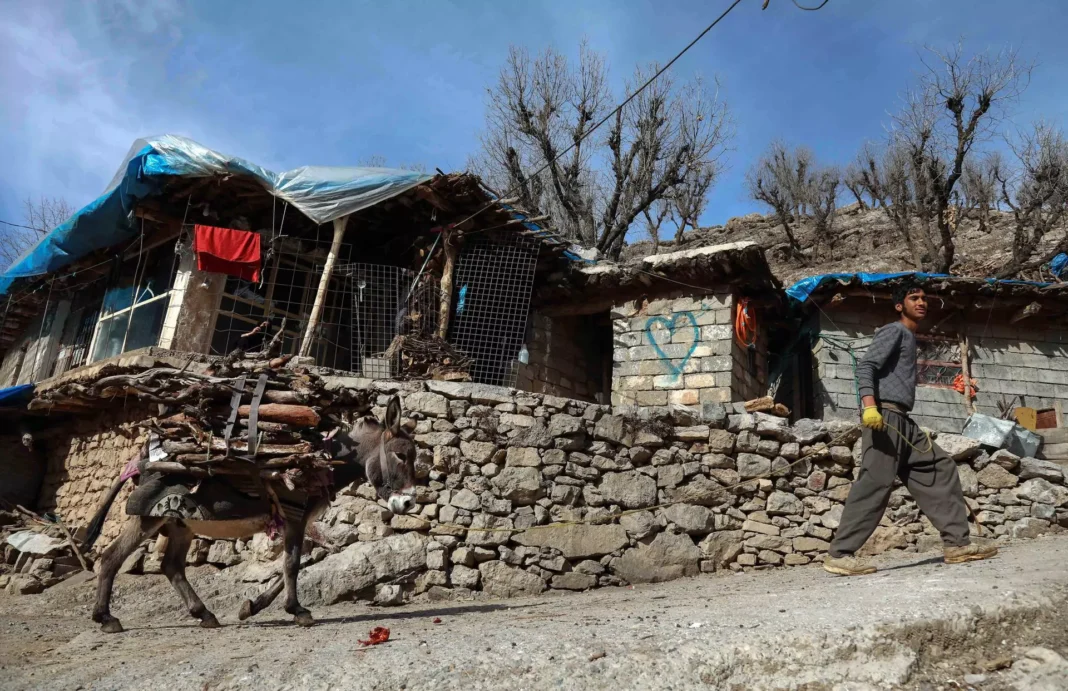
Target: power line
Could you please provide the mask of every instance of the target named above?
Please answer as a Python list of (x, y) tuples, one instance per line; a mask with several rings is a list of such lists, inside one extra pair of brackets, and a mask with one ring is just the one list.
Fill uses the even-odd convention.
[[(725, 18), (743, 0), (735, 0), (732, 4), (699, 34), (651, 77), (608, 114), (599, 121), (581, 137), (576, 140), (550, 160), (544, 163), (535, 173), (525, 176), (529, 178), (535, 178), (543, 173), (553, 164), (580, 144), (606, 122), (617, 114), (676, 62), (708, 33), (713, 28)], [(463, 220), (452, 225), (457, 226), (466, 223), (495, 205), (498, 200), (494, 200), (479, 209)], [(506, 199), (519, 190), (515, 185), (502, 196)]]
[(817, 11), (823, 8), (830, 0), (825, 0), (816, 7), (810, 7), (802, 5), (796, 0), (792, 0), (796, 7), (802, 10), (807, 11)]
[(29, 230), (38, 231), (38, 229), (30, 226), (10, 222), (0, 219), (0, 223), (5, 225)]

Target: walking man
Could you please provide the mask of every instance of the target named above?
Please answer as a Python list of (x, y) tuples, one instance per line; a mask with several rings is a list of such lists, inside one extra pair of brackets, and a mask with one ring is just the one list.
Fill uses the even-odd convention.
[(859, 475), (851, 487), (838, 528), (830, 546), (824, 569), (837, 575), (861, 575), (874, 573), (876, 568), (855, 555), (876, 529), (887, 507), (895, 477), (900, 478), (922, 511), (942, 536), (946, 563), (958, 563), (992, 557), (998, 552), (994, 545), (970, 543), (967, 510), (955, 462), (908, 416), (915, 402), (917, 346), (915, 331), (928, 312), (924, 290), (911, 282), (904, 282), (894, 292), (893, 299), (900, 319), (877, 330), (871, 345), (856, 370), (862, 402), (863, 456)]

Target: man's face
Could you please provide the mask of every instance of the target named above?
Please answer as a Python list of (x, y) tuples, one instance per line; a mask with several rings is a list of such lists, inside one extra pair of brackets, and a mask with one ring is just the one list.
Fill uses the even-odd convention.
[(898, 310), (905, 316), (917, 322), (923, 320), (927, 313), (927, 300), (924, 290), (917, 290), (909, 293), (905, 298), (903, 302), (897, 305)]

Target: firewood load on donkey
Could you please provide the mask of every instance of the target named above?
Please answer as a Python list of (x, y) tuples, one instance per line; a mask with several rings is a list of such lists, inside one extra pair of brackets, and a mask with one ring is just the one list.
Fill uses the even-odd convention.
[[(387, 406), (384, 422), (370, 416), (322, 433), (324, 451), (334, 462), (318, 478), (300, 477), (298, 483), (274, 473), (254, 472), (248, 475), (212, 475), (195, 477), (179, 472), (154, 472), (153, 464), (167, 464), (164, 451), (154, 439), (111, 487), (109, 494), (89, 525), (85, 545), (88, 550), (98, 536), (108, 511), (125, 482), (132, 478), (137, 485), (127, 501), (126, 512), (130, 517), (120, 536), (107, 547), (100, 560), (96, 601), (92, 617), (106, 633), (122, 632), (120, 621), (109, 612), (114, 578), (125, 559), (144, 541), (161, 532), (168, 540), (161, 568), (194, 617), (199, 619), (203, 628), (214, 628), (220, 625), (185, 578), (186, 556), (194, 536), (217, 539), (244, 538), (282, 526), (284, 545), (285, 610), (302, 626), (314, 624), (312, 614), (298, 602), (297, 581), (306, 527), (328, 507), (338, 489), (366, 479), (394, 514), (405, 514), (415, 510), (416, 447), (408, 432), (401, 428), (401, 403), (395, 395)], [(255, 613), (271, 602), (260, 599), (255, 604), (246, 603), (242, 619)]]

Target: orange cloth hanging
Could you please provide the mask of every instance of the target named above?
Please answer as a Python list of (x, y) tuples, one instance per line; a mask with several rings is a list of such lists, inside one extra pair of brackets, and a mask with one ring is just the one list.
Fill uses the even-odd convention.
[[(965, 381), (964, 378), (963, 373), (958, 373), (953, 381), (953, 389), (962, 394), (962, 395), (966, 393)], [(968, 378), (971, 388), (971, 398), (976, 398), (976, 393), (978, 390), (978, 384), (976, 380)]]
[(734, 327), (735, 338), (737, 343), (744, 348), (755, 346), (757, 338), (757, 320), (754, 312), (749, 311), (749, 298), (743, 298), (737, 302), (736, 309)]

